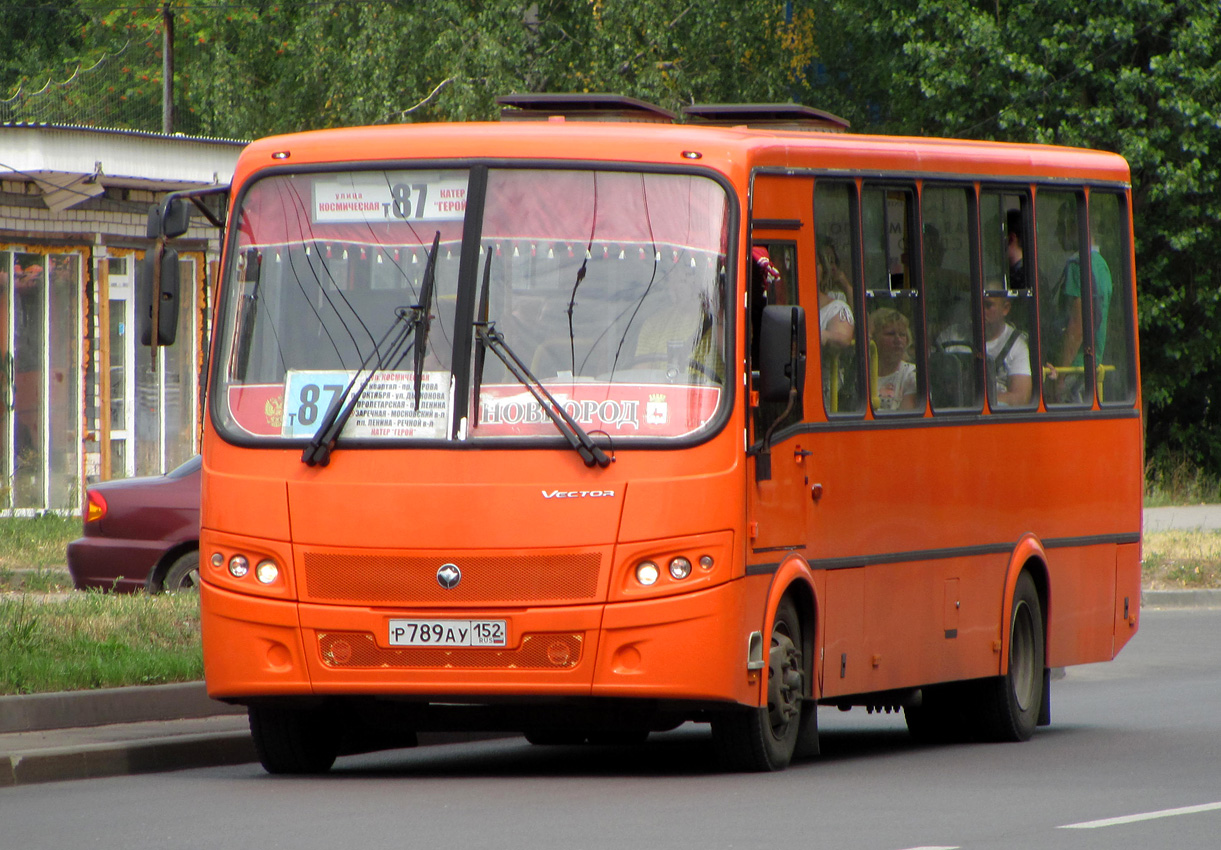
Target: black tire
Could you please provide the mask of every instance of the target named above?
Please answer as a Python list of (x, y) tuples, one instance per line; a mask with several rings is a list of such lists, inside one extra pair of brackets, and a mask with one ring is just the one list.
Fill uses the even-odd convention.
[(807, 689), (801, 622), (793, 603), (787, 598), (782, 601), (775, 614), (768, 658), (768, 701), (766, 706), (725, 712), (712, 719), (713, 742), (726, 769), (748, 772), (778, 771), (786, 768), (794, 756), (801, 726)]
[(816, 757), (820, 755), (820, 746), (817, 717), (817, 703), (812, 700), (807, 700), (802, 704), (799, 732), (794, 751), (794, 758), (801, 759), (807, 759)]
[(328, 772), (337, 757), (339, 741), (336, 726), (324, 711), (301, 709), (295, 710), (251, 705), (248, 709), (249, 724), (257, 755), (264, 769), (271, 774), (318, 774)]
[(198, 552), (194, 551), (183, 555), (173, 562), (162, 581), (162, 590), (169, 592), (186, 591), (197, 592), (199, 583), (199, 569)]
[(1028, 740), (1035, 731), (1043, 702), (1045, 652), (1044, 639), (1044, 624), (1041, 604), (1033, 579), (1024, 571), (1016, 584), (1010, 616), (1009, 660), (1007, 674), (985, 681), (982, 688), (979, 719), (981, 736), (988, 741), (1013, 742)]

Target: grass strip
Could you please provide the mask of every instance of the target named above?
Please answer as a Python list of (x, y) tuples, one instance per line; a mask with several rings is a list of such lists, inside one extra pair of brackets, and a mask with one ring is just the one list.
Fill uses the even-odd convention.
[(1143, 538), (1142, 555), (1142, 587), (1151, 590), (1221, 588), (1221, 533), (1201, 530), (1169, 530), (1146, 533)]
[(23, 594), (0, 596), (0, 695), (191, 681), (202, 679), (202, 654), (200, 638), (198, 594), (191, 593), (169, 594), (106, 594), (95, 592), (75, 592), (52, 595)]
[(69, 542), (82, 536), (82, 522), (80, 517), (60, 516), (49, 513), (34, 517), (0, 517), (0, 570), (30, 570), (64, 566), (66, 562), (66, 547)]

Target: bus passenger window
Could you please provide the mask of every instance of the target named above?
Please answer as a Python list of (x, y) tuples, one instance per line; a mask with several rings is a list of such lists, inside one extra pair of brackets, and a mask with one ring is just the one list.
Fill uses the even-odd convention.
[(969, 190), (961, 187), (930, 187), (927, 183), (922, 194), (923, 278), (930, 339), (928, 358), (930, 396), (934, 410), (978, 410), (980, 406), (978, 387), (978, 314), (972, 305), (972, 263), (974, 229), (969, 202)]
[(858, 388), (855, 345), (857, 320), (854, 257), (855, 233), (854, 188), (851, 184), (819, 183), (815, 191), (815, 238), (819, 308), (819, 330), (822, 385), (825, 408), (829, 414), (861, 412), (863, 395)]
[[(1088, 245), (1082, 224), (1082, 203), (1078, 193), (1058, 191), (1039, 192), (1037, 205), (1041, 312), (1041, 344), (1044, 390), (1048, 405), (1089, 405), (1093, 402), (1094, 366), (1105, 361), (1110, 303), (1113, 285), (1110, 268), (1096, 245)], [(1092, 303), (1087, 306), (1082, 297), (1084, 291), (1092, 292)], [(1088, 267), (1082, 267), (1082, 248), (1090, 260)]]
[(1026, 192), (983, 191), (980, 197), (984, 282), (983, 302), (986, 384), (989, 402), (992, 409), (1025, 408), (1038, 405), (1038, 388), (1033, 379), (1031, 348), (1031, 334), (1035, 321), (1034, 295), (1030, 287), (1036, 274), (1033, 262), (1027, 263), (1026, 257), (1031, 255), (1029, 222), (1031, 206)]
[[(1093, 191), (1089, 200), (1090, 232), (1103, 261), (1111, 272), (1113, 285), (1107, 314), (1105, 335), (1099, 334), (1105, 341), (1105, 348), (1096, 358), (1099, 404), (1131, 405), (1135, 397), (1135, 382), (1131, 343), (1133, 323), (1130, 293), (1128, 218), (1125, 197), (1116, 193)], [(1103, 310), (1100, 289), (1095, 285), (1095, 315)]]
[(914, 193), (909, 190), (865, 186), (862, 207), (867, 307), (868, 368), (870, 396), (875, 414), (924, 409), (920, 378), (918, 332), (921, 326), (910, 256), (914, 217)]

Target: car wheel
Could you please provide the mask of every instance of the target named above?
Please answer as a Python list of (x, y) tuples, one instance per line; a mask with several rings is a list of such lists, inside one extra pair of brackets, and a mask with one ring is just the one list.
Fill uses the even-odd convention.
[(198, 551), (182, 555), (171, 565), (162, 583), (162, 589), (167, 592), (188, 591), (197, 591), (200, 579), (199, 574), (199, 568)]

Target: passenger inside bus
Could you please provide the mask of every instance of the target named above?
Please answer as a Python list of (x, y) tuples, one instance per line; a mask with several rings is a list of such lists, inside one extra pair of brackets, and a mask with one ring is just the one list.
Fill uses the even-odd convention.
[(1009, 268), (1008, 288), (1013, 289), (1023, 289), (1027, 287), (1023, 245), (1023, 218), (1021, 209), (1009, 209), (1006, 214), (1006, 252)]
[(855, 321), (852, 308), (853, 300), (853, 287), (848, 276), (839, 265), (836, 249), (831, 239), (824, 237), (817, 242), (817, 261), (820, 341), (822, 352), (823, 389), (827, 410), (838, 412), (840, 391), (843, 386), (843, 353), (852, 347), (855, 333)]
[(993, 406), (1023, 406), (1029, 403), (1032, 390), (1032, 382), (1028, 341), (1028, 336), (1008, 320), (1011, 308), (1011, 299), (1005, 296), (989, 295), (984, 298), (984, 320), (986, 363), (990, 398)]
[[(1065, 403), (1086, 403), (1084, 374), (1084, 324), (1082, 304), (1082, 278), (1076, 204), (1067, 203), (1060, 206), (1057, 216), (1056, 234), (1062, 248), (1069, 253), (1059, 279), (1050, 292), (1050, 306), (1054, 321), (1046, 350), (1058, 353), (1057, 359), (1045, 365), (1044, 372), (1048, 383), (1049, 399)], [(1090, 245), (1090, 256), (1094, 320), (1094, 363), (1103, 363), (1107, 338), (1109, 308), (1113, 287), (1111, 272), (1097, 245)]]
[(916, 397), (917, 389), (916, 366), (910, 360), (910, 323), (904, 314), (894, 308), (882, 307), (869, 314), (869, 332), (876, 351), (876, 382), (874, 387), (875, 411), (913, 410), (917, 407)]

